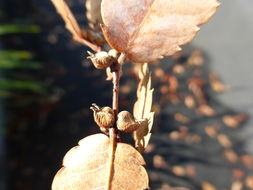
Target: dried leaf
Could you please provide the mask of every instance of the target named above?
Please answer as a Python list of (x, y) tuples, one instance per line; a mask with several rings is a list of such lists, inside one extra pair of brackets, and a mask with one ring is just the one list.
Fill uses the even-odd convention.
[(180, 113), (175, 113), (174, 116), (175, 120), (181, 123), (186, 124), (190, 122), (190, 119), (186, 116)]
[(187, 95), (184, 100), (185, 105), (189, 108), (191, 109), (195, 107), (196, 104), (194, 99), (193, 96), (189, 95)]
[(229, 115), (222, 116), (224, 117), (222, 119), (223, 121), (227, 126), (231, 128), (235, 128), (239, 126), (240, 124), (246, 120), (247, 120), (248, 116), (245, 114), (240, 114), (236, 115), (233, 115), (235, 116)]
[(207, 105), (202, 105), (198, 107), (197, 112), (198, 113), (202, 115), (210, 117), (214, 115), (215, 114), (215, 110), (209, 106)]
[(232, 172), (234, 178), (237, 179), (241, 179), (245, 176), (245, 172), (243, 170), (239, 169), (233, 169)]
[(138, 85), (137, 94), (137, 101), (135, 102), (133, 111), (134, 117), (138, 120), (144, 120), (138, 130), (134, 132), (135, 145), (139, 152), (144, 152), (145, 148), (146, 148), (150, 138), (151, 134), (151, 130), (153, 123), (154, 116), (154, 112), (151, 112), (152, 101), (153, 93), (153, 89), (151, 89), (151, 77), (149, 71), (147, 62), (143, 64), (139, 64), (135, 66), (138, 67), (138, 75), (140, 80)]
[(227, 88), (218, 78), (217, 74), (213, 73), (211, 73), (209, 74), (209, 78), (211, 86), (211, 87), (214, 91), (219, 93), (220, 92), (224, 92)]
[[(121, 189), (128, 190), (144, 189), (148, 188), (148, 178), (147, 173), (143, 166), (145, 163), (140, 153), (128, 144), (120, 143), (116, 143), (116, 151), (111, 151), (111, 144), (109, 138), (102, 134), (94, 134), (79, 141), (79, 145), (71, 149), (65, 156), (63, 162), (64, 167), (59, 170), (54, 179), (52, 186), (52, 190), (61, 190), (65, 189), (78, 190), (92, 190), (90, 189), (103, 190), (108, 189), (113, 190), (117, 190)], [(110, 188), (107, 188), (108, 176), (110, 176)], [(110, 172), (111, 160), (113, 161), (113, 172)]]
[(180, 176), (185, 176), (186, 175), (186, 171), (184, 167), (183, 169), (183, 167), (178, 165), (179, 166), (174, 166), (172, 167), (172, 171), (175, 175)]
[(130, 0), (126, 1), (122, 0), (102, 0), (101, 9), (102, 18), (104, 22), (102, 29), (107, 41), (112, 47), (120, 52), (125, 52), (130, 60), (134, 62), (150, 62), (162, 57), (163, 56), (168, 56), (173, 54), (181, 49), (179, 46), (183, 45), (191, 41), (199, 30), (198, 25), (202, 24), (208, 21), (215, 12), (220, 3), (216, 0), (168, 0)]
[(244, 155), (242, 156), (241, 157), (241, 162), (246, 166), (244, 167), (248, 167), (247, 168), (252, 170), (253, 168), (253, 156), (251, 155)]
[(101, 5), (101, 1), (103, 0), (86, 0), (86, 4), (85, 2), (86, 8), (86, 16), (89, 21), (91, 26), (93, 27), (97, 25), (98, 23), (102, 23), (102, 19), (100, 9)]
[(85, 45), (89, 47), (95, 51), (99, 51), (99, 47), (98, 47), (95, 45), (86, 40), (85, 41), (84, 35), (83, 35), (79, 25), (70, 9), (64, 0), (51, 0), (57, 11), (60, 15), (64, 21), (66, 27), (72, 35), (74, 40), (79, 43)]
[(201, 51), (199, 50), (194, 50), (189, 58), (188, 57), (187, 63), (192, 66), (199, 66), (203, 65), (204, 61), (204, 59)]
[(205, 132), (208, 136), (213, 138), (217, 136), (217, 127), (215, 126), (208, 126), (205, 128)]
[(197, 173), (196, 168), (192, 165), (187, 165), (186, 170), (187, 175), (190, 177), (195, 177)]
[(235, 181), (232, 183), (231, 190), (242, 190), (243, 189), (243, 185), (242, 182), (237, 180), (238, 181)]
[(232, 149), (228, 149), (224, 151), (224, 155), (225, 157), (229, 162), (234, 164), (235, 163), (238, 161), (238, 156)]
[(249, 189), (253, 189), (253, 176), (251, 175), (247, 177), (245, 181), (246, 188), (247, 186)]
[(232, 143), (228, 136), (227, 136), (224, 134), (219, 134), (217, 137), (218, 142), (223, 146), (223, 147), (228, 148), (232, 146)]
[(205, 190), (216, 190), (216, 188), (211, 184), (207, 182), (203, 182), (202, 185), (202, 189)]
[(154, 155), (153, 160), (153, 166), (156, 168), (167, 168), (168, 166), (167, 162), (165, 160), (161, 155)]

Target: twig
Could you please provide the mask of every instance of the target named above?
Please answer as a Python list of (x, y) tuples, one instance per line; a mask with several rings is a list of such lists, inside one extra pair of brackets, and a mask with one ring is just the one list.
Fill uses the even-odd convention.
[(124, 64), (126, 57), (127, 56), (123, 53), (122, 52), (118, 59), (118, 61), (115, 66), (114, 64), (111, 69), (112, 70), (113, 78), (113, 96), (112, 107), (114, 111), (115, 117), (116, 119), (119, 110), (118, 109), (118, 104), (119, 90), (119, 86), (120, 74), (122, 67), (123, 63)]
[[(117, 120), (117, 116), (119, 111), (118, 105), (119, 105), (118, 101), (119, 97), (119, 84), (121, 68), (124, 62), (125, 62), (126, 56), (123, 52), (119, 57), (117, 63), (114, 64), (111, 68), (113, 76), (113, 93), (112, 106), (116, 120)], [(110, 190), (111, 182), (113, 176), (113, 172), (114, 164), (113, 166), (114, 161), (114, 157), (116, 148), (116, 144), (117, 130), (115, 126), (114, 127), (109, 129), (109, 135), (111, 147), (110, 156), (109, 173), (106, 188), (106, 190)]]

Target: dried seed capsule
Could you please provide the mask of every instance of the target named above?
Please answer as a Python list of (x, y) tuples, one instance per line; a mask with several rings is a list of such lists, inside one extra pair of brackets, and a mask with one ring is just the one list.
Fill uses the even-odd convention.
[(127, 111), (121, 111), (118, 115), (117, 126), (118, 130), (128, 133), (132, 132), (139, 128), (140, 124), (140, 123), (136, 121), (131, 113)]
[(120, 55), (120, 54), (117, 50), (113, 49), (111, 49), (110, 51), (109, 49), (108, 55), (109, 55), (115, 58), (116, 59), (118, 59)]
[(91, 59), (92, 62), (94, 66), (98, 69), (107, 69), (105, 68), (109, 67), (116, 61), (114, 57), (108, 54), (107, 52), (103, 51), (99, 52), (95, 54), (92, 53), (88, 51), (88, 54), (91, 55), (86, 58)]
[(108, 107), (101, 107), (101, 108), (95, 104), (92, 104), (92, 107), (89, 108), (93, 110), (94, 118), (94, 119), (98, 126), (102, 128), (108, 128), (113, 126), (115, 122), (114, 112), (112, 108)]

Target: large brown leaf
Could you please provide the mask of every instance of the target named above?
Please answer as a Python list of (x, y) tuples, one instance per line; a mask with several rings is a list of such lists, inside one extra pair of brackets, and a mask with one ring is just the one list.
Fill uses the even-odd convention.
[[(79, 145), (71, 149), (65, 156), (63, 162), (64, 167), (59, 170), (54, 179), (52, 186), (52, 190), (117, 190), (142, 190), (148, 188), (148, 176), (146, 171), (143, 166), (145, 163), (140, 153), (131, 146), (123, 143), (117, 143), (115, 151), (111, 151), (111, 144), (109, 138), (102, 134), (96, 134), (87, 137), (79, 141)], [(111, 157), (113, 168), (112, 173), (110, 170), (111, 164)], [(110, 174), (110, 185), (108, 188), (108, 178)]]
[(107, 41), (112, 47), (120, 52), (125, 52), (130, 60), (134, 62), (149, 62), (155, 60), (164, 56), (168, 56), (173, 54), (180, 49), (179, 45), (183, 45), (191, 41), (199, 29), (198, 25), (205, 23), (215, 12), (220, 3), (216, 0), (102, 0), (101, 9), (102, 18), (104, 23), (102, 26), (103, 32)]
[(143, 120), (143, 122), (141, 122), (141, 126), (134, 132), (135, 145), (139, 152), (143, 152), (148, 144), (151, 134), (150, 132), (153, 124), (154, 114), (154, 112), (151, 112), (152, 102), (153, 93), (153, 89), (151, 89), (151, 77), (149, 71), (147, 62), (143, 64), (140, 64), (136, 65), (136, 67), (140, 81), (139, 82), (137, 92), (137, 100), (134, 105), (134, 109), (133, 112), (135, 119), (139, 120), (139, 121)]
[(51, 0), (57, 11), (64, 21), (66, 27), (72, 35), (74, 40), (79, 43), (85, 45), (89, 47), (95, 51), (99, 51), (100, 49), (100, 48), (88, 41), (87, 41), (82, 33), (79, 25), (70, 9), (64, 0)]

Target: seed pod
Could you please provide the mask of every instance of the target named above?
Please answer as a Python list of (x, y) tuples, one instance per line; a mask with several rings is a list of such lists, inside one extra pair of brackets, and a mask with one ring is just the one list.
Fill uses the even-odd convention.
[(86, 58), (91, 59), (92, 62), (94, 66), (98, 69), (106, 69), (106, 68), (111, 66), (116, 61), (114, 57), (108, 54), (107, 52), (103, 51), (99, 52), (95, 54), (92, 53), (88, 51), (88, 54), (91, 55)]
[(95, 104), (92, 104), (92, 107), (89, 108), (93, 110), (94, 118), (94, 119), (98, 126), (102, 128), (106, 128), (113, 127), (113, 126), (115, 122), (114, 112), (112, 108), (108, 107), (101, 107), (101, 108)]
[(140, 123), (136, 121), (131, 113), (127, 111), (121, 111), (118, 115), (117, 126), (118, 130), (128, 133), (132, 132), (139, 128), (140, 127)]

